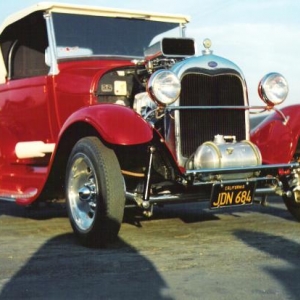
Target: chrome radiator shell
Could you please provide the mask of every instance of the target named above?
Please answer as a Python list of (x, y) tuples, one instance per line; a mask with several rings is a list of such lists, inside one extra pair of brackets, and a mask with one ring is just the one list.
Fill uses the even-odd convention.
[[(204, 55), (202, 56), (190, 58), (173, 66), (172, 71), (180, 78), (182, 87), (181, 93), (179, 99), (169, 108), (173, 111), (171, 116), (166, 120), (165, 137), (167, 143), (176, 157), (179, 166), (184, 167), (189, 161), (192, 154), (196, 151), (197, 147), (207, 141), (212, 140), (214, 135), (235, 135), (238, 140), (249, 140), (249, 112), (246, 110), (238, 110), (234, 107), (248, 106), (248, 101), (247, 88), (245, 80), (241, 70), (233, 63), (220, 57), (213, 55)], [(219, 106), (231, 106), (233, 109), (210, 109), (210, 107), (217, 107)], [(194, 107), (194, 109), (180, 109), (186, 107)], [(214, 62), (213, 67), (209, 66)]]

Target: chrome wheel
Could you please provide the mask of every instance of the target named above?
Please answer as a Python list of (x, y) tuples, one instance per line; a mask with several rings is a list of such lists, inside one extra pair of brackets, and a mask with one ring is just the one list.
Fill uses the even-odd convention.
[(83, 153), (79, 153), (75, 158), (69, 174), (68, 183), (68, 196), (70, 203), (70, 210), (73, 217), (74, 221), (80, 230), (85, 231), (89, 229), (94, 221), (97, 208), (97, 200), (98, 192), (97, 187), (98, 185), (96, 181), (95, 172), (94, 168), (89, 158)]
[(75, 145), (70, 155), (67, 166), (66, 175), (66, 201), (68, 213), (71, 225), (76, 235), (82, 244), (89, 246), (101, 246), (106, 244), (106, 242), (114, 240), (117, 236), (122, 222), (125, 204), (125, 198), (124, 183), (118, 160), (113, 150), (107, 147), (96, 137), (85, 137), (78, 141)]

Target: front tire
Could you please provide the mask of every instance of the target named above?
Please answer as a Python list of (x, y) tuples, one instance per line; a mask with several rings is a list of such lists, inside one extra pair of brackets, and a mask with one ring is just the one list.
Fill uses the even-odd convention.
[(68, 213), (71, 225), (76, 235), (84, 246), (104, 246), (107, 242), (112, 241), (117, 237), (123, 218), (125, 203), (124, 183), (119, 164), (114, 151), (105, 146), (97, 137), (85, 137), (76, 143), (70, 155), (67, 166), (66, 175), (66, 200)]
[(292, 188), (291, 190), (292, 194), (291, 197), (285, 196), (283, 196), (283, 199), (286, 206), (288, 210), (297, 221), (300, 222), (300, 202), (297, 202), (295, 196), (295, 192), (292, 191)]

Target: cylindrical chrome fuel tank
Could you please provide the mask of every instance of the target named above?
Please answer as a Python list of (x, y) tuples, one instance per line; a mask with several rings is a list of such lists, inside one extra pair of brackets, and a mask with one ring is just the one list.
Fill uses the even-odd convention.
[[(222, 135), (216, 135), (214, 141), (206, 142), (199, 146), (195, 153), (194, 160), (194, 169), (206, 169), (229, 168), (240, 167), (240, 168), (260, 165), (262, 162), (262, 158), (259, 149), (254, 144), (249, 141), (236, 142), (233, 138), (233, 142), (226, 142), (226, 139)], [(251, 177), (254, 175), (251, 173), (240, 173), (236, 174), (224, 174), (220, 175), (219, 179), (238, 179)]]

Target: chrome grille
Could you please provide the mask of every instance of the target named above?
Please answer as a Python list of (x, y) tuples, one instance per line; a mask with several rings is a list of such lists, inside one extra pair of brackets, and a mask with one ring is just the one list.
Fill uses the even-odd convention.
[[(214, 136), (218, 134), (225, 135), (235, 135), (238, 141), (246, 138), (245, 119), (245, 110), (233, 110), (215, 109), (211, 110), (182, 110), (179, 112), (180, 122), (181, 155), (188, 158), (203, 142), (213, 140)], [(241, 106), (245, 105), (244, 100), (242, 82), (237, 76), (228, 74), (211, 76), (197, 73), (186, 73), (182, 79), (182, 89), (180, 97), (180, 106)]]

